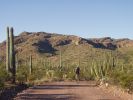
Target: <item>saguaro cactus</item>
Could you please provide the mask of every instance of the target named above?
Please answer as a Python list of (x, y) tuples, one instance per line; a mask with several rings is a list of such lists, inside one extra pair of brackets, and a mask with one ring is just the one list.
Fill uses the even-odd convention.
[(32, 72), (32, 55), (30, 55), (30, 59), (29, 70), (30, 75)]
[(6, 69), (8, 73), (10, 67), (9, 54), (10, 54), (9, 49), (10, 46), (9, 41), (9, 27), (7, 27), (7, 35), (6, 48)]
[(112, 61), (113, 59), (112, 63), (112, 66), (115, 67), (115, 58), (113, 56)]
[(10, 33), (10, 64), (12, 76), (12, 83), (15, 83), (16, 79), (15, 81), (16, 74), (16, 70), (15, 57), (14, 44), (14, 39), (13, 28), (11, 26)]
[(59, 49), (60, 47), (60, 64), (59, 66), (61, 69), (62, 65), (62, 50), (60, 45)]

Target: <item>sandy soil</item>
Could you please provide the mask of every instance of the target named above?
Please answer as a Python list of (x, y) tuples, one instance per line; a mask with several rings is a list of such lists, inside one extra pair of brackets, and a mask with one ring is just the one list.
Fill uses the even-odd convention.
[(13, 100), (125, 100), (123, 99), (118, 96), (113, 94), (114, 93), (109, 93), (106, 91), (96, 86), (94, 82), (54, 82), (52, 83), (44, 83), (43, 85), (39, 85), (35, 86), (23, 91), (23, 92), (18, 94), (16, 98)]

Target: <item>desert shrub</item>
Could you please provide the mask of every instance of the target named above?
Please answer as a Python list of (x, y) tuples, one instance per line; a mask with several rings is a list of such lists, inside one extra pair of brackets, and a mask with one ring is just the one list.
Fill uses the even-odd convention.
[(54, 77), (58, 77), (58, 79), (62, 79), (63, 77), (63, 67), (56, 67), (52, 69), (54, 72)]
[(121, 86), (121, 87), (126, 89), (130, 89), (130, 91), (133, 91), (133, 74), (132, 70), (129, 70), (129, 66), (126, 66), (126, 70), (125, 68), (124, 71), (120, 70), (122, 69), (118, 67), (114, 69), (116, 70), (112, 71), (113, 72), (109, 75), (110, 81), (111, 82), (115, 85), (117, 85)]
[(41, 80), (43, 77), (44, 79), (44, 77), (46, 74), (46, 70), (42, 68), (33, 68), (33, 69), (32, 73), (28, 75), (28, 80), (30, 81)]
[(20, 66), (17, 70), (16, 78), (18, 82), (23, 83), (21, 82), (26, 82), (28, 77), (28, 72), (29, 74), (28, 69), (26, 66)]
[(9, 74), (5, 71), (7, 70), (4, 70), (0, 69), (1, 70), (0, 73), (0, 80), (3, 81), (8, 81), (10, 77), (9, 78)]
[(10, 79), (10, 77), (6, 70), (4, 65), (2, 64), (0, 64), (0, 87), (1, 89), (4, 85), (4, 83)]
[(82, 69), (81, 70), (81, 79), (83, 79), (87, 81), (92, 80), (94, 80), (94, 76), (91, 74), (90, 67), (86, 67)]
[(120, 84), (123, 88), (127, 88), (131, 90), (133, 90), (133, 75), (126, 74), (122, 74), (124, 75), (121, 75), (119, 79), (120, 83)]
[(3, 86), (4, 88), (4, 82), (0, 80), (0, 90)]
[(75, 72), (71, 70), (67, 72), (67, 79), (71, 80), (75, 80)]

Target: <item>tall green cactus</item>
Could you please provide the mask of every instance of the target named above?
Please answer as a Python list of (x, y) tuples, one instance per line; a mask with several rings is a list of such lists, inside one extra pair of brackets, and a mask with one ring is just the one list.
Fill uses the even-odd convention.
[(113, 59), (112, 63), (112, 66), (115, 67), (115, 58), (113, 56), (112, 61)]
[(9, 46), (9, 27), (7, 27), (7, 35), (6, 48), (6, 69), (8, 73), (9, 71), (10, 65), (9, 56), (10, 52), (9, 51), (10, 44)]
[(17, 70), (19, 66), (18, 55), (17, 53), (15, 59), (16, 57), (16, 70)]
[(13, 32), (14, 32), (12, 27), (11, 26), (10, 33), (10, 64), (12, 76), (12, 83), (15, 83), (16, 79), (16, 70), (15, 57), (14, 43), (14, 36)]
[(30, 55), (30, 60), (29, 69), (29, 73), (32, 74), (32, 55)]
[(60, 47), (60, 62), (59, 66), (61, 69), (62, 65), (62, 50), (60, 45), (59, 49)]

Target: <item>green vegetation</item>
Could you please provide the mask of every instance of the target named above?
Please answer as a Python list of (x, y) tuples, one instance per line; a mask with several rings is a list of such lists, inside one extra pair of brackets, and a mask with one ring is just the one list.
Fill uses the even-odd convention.
[(0, 89), (4, 87), (5, 86), (5, 82), (7, 82), (10, 78), (10, 76), (8, 72), (7, 72), (5, 67), (7, 67), (3, 65), (5, 64), (1, 63), (0, 64)]
[(32, 72), (32, 55), (30, 55), (30, 59), (29, 70), (30, 75)]
[[(126, 63), (127, 61), (125, 60), (129, 59), (128, 60), (132, 59), (131, 56), (129, 58), (128, 53), (126, 59), (125, 58), (121, 52), (121, 50), (110, 50), (102, 49), (90, 48), (87, 50), (91, 50), (91, 53), (88, 54), (87, 60), (80, 57), (80, 69), (81, 69), (80, 78), (82, 80), (96, 80), (98, 81), (103, 80), (112, 84), (121, 86), (122, 88), (126, 88), (132, 90), (133, 86), (132, 87), (133, 77), (133, 70), (132, 63)], [(77, 60), (77, 62), (75, 63), (67, 63), (64, 59), (69, 56), (67, 56), (62, 53), (62, 66), (60, 66), (60, 60), (57, 65), (56, 64), (56, 63), (46, 57), (44, 58), (43, 56), (38, 59), (37, 59), (34, 57), (33, 56), (31, 61), (31, 56), (29, 60), (30, 64), (30, 67), (32, 64), (32, 72), (31, 74), (29, 73), (31, 69), (30, 69), (26, 66), (29, 66), (27, 62), (23, 60), (27, 58), (21, 59), (23, 58), (19, 59), (24, 62), (19, 67), (17, 71), (17, 76), (22, 77), (22, 79), (24, 82), (28, 81), (33, 83), (37, 81), (37, 82), (42, 81), (55, 80), (59, 81), (62, 80), (75, 80), (75, 69), (77, 66), (79, 62), (78, 63), (79, 58), (73, 60)], [(60, 59), (60, 55), (59, 58)]]
[[(5, 82), (9, 81), (12, 79), (13, 83), (15, 83), (15, 81), (19, 83), (26, 83), (24, 82), (33, 83), (40, 83), (46, 81), (52, 81), (71, 80), (75, 80), (75, 69), (78, 65), (79, 66), (81, 70), (80, 75), (80, 80), (92, 80), (101, 81), (101, 80), (109, 83), (112, 84), (120, 86), (123, 88), (130, 89), (132, 92), (133, 90), (133, 48), (128, 49), (122, 48), (114, 50), (95, 48), (89, 45), (77, 43), (78, 42), (72, 44), (62, 45), (56, 46), (55, 49), (56, 49), (54, 54), (48, 53), (37, 52), (36, 48), (30, 48), (31, 44), (33, 47), (33, 43), (26, 43), (26, 45), (22, 43), (22, 47), (24, 47), (24, 51), (22, 52), (16, 52), (15, 54), (14, 39), (13, 32), (13, 28), (11, 28), (10, 33), (10, 38), (9, 35), (9, 28), (7, 28), (7, 33), (6, 58), (7, 56), (6, 62), (0, 62), (0, 87), (3, 87)], [(20, 47), (17, 43), (16, 46)]]
[(7, 27), (7, 35), (6, 48), (6, 69), (8, 73), (9, 71), (10, 64), (9, 57), (9, 53), (10, 55), (9, 48), (10, 50), (9, 46), (10, 48), (9, 44), (10, 46), (9, 41), (9, 27)]
[(12, 78), (11, 79), (12, 83), (15, 83), (16, 79), (16, 64), (15, 57), (14, 42), (14, 31), (12, 27), (10, 29), (10, 34), (9, 31), (9, 27), (7, 27), (7, 34), (6, 49), (6, 69), (8, 73), (10, 73)]
[[(14, 32), (13, 34), (14, 31), (12, 27), (11, 26), (10, 33), (10, 58), (9, 56), (10, 60), (10, 71), (12, 75), (12, 83), (15, 83), (16, 79), (16, 65), (15, 56), (14, 43)], [(7, 51), (7, 53), (8, 53), (8, 52)]]

